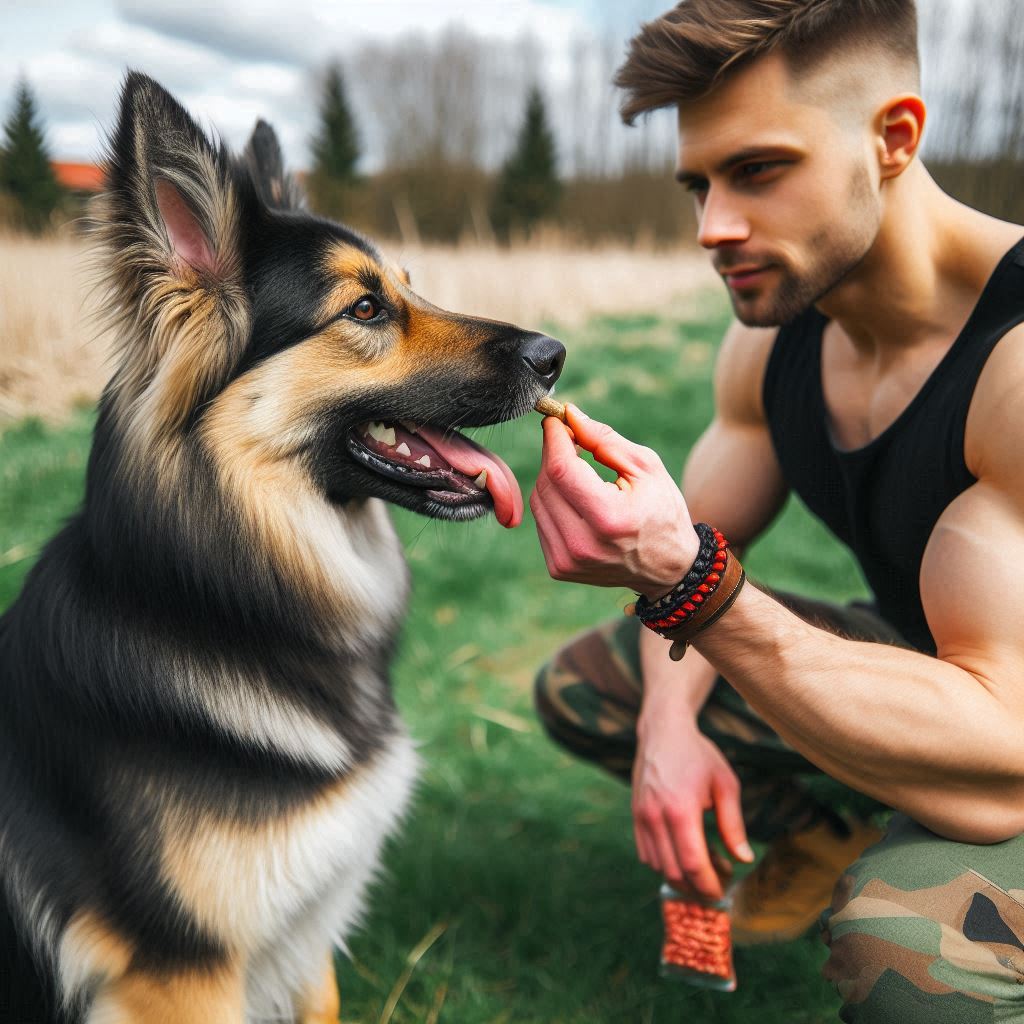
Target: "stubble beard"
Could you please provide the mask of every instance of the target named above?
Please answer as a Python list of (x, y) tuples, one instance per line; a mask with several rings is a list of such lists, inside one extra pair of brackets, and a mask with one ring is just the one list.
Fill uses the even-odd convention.
[(744, 298), (742, 293), (729, 288), (729, 294), (737, 319), (749, 327), (778, 327), (789, 323), (817, 303), (839, 285), (861, 264), (876, 239), (880, 221), (880, 212), (866, 167), (858, 166), (850, 183), (846, 217), (843, 232), (830, 228), (820, 231), (808, 241), (806, 251), (819, 254), (812, 267), (805, 273), (799, 274), (779, 261), (775, 265), (776, 272), (781, 274), (781, 280), (773, 291)]

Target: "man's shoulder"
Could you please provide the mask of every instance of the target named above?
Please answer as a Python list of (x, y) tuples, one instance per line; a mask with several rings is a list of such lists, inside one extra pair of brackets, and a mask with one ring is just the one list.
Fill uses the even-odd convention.
[(770, 355), (779, 332), (779, 327), (752, 327), (735, 320), (724, 335), (715, 371), (715, 383), (716, 403), (719, 413), (743, 421), (763, 421), (764, 415), (762, 393), (765, 372)]
[(718, 362), (718, 372), (727, 371), (733, 374), (762, 374), (780, 330), (780, 327), (752, 327), (734, 320), (723, 336)]
[(994, 474), (1001, 479), (1010, 476), (1024, 484), (1024, 461), (1019, 456), (1024, 447), (1024, 322), (1007, 332), (995, 346), (988, 358), (976, 384), (968, 417), (965, 450), (968, 466), (976, 477), (990, 477)]

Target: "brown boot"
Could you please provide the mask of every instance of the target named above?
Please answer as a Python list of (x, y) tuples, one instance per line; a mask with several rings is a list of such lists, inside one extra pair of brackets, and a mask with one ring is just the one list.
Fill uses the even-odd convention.
[(732, 937), (737, 947), (787, 941), (801, 937), (815, 925), (822, 910), (829, 904), (834, 886), (843, 869), (856, 860), (863, 850), (883, 837), (883, 831), (865, 822), (851, 822), (849, 836), (840, 836), (829, 823), (821, 823), (801, 832), (776, 840), (751, 872), (732, 886)]

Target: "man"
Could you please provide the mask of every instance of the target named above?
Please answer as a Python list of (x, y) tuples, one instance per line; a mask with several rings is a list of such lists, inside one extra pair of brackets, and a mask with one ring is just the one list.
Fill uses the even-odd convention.
[[(636, 844), (643, 863), (712, 897), (721, 893), (703, 829), (703, 811), (713, 809), (724, 844), (737, 860), (752, 860), (746, 832), (772, 843), (764, 863), (736, 891), (735, 928), (745, 942), (794, 937), (809, 928), (839, 878), (824, 924), (831, 952), (824, 972), (840, 989), (845, 1021), (990, 1021), (1024, 1017), (1024, 592), (1014, 578), (1024, 565), (1024, 229), (969, 210), (941, 192), (917, 157), (923, 129), (914, 0), (688, 0), (639, 33), (616, 80), (625, 90), (624, 119), (667, 105), (678, 106), (679, 180), (695, 197), (700, 239), (724, 280), (738, 320), (724, 340), (715, 374), (716, 417), (689, 456), (681, 493), (655, 455), (570, 407), (568, 425), (546, 419), (543, 466), (530, 502), (553, 578), (633, 590), (654, 602), (686, 577), (700, 546), (692, 524), (706, 521), (724, 533), (735, 557), (767, 527), (791, 489), (854, 551), (878, 606), (835, 609), (745, 586), (676, 664), (665, 639), (628, 618), (577, 640), (557, 655), (538, 680), (537, 705), (552, 736), (632, 781)], [(883, 840), (867, 822), (834, 814), (795, 779), (817, 770), (896, 811)], [(604, 483), (575, 452), (573, 440), (620, 476)]]

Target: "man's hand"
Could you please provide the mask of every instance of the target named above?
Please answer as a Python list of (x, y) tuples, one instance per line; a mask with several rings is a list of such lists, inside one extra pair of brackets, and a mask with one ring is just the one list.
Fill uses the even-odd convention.
[(719, 749), (698, 730), (695, 722), (682, 720), (668, 728), (661, 727), (640, 736), (633, 767), (632, 798), (635, 837), (639, 859), (685, 891), (688, 886), (709, 899), (720, 899), (723, 894), (719, 877), (713, 866), (704, 828), (704, 811), (714, 809), (722, 840), (732, 857), (749, 863), (754, 855), (748, 843), (741, 811), (739, 781)]
[[(668, 592), (690, 570), (700, 546), (681, 492), (656, 453), (619, 436), (610, 427), (586, 417), (575, 405), (566, 408), (569, 427), (553, 417), (545, 418), (542, 467), (529, 501), (548, 568), (554, 579), (603, 586), (628, 588), (654, 599)], [(603, 481), (590, 465), (576, 455), (575, 443), (591, 453), (597, 461), (620, 474), (615, 483)]]

